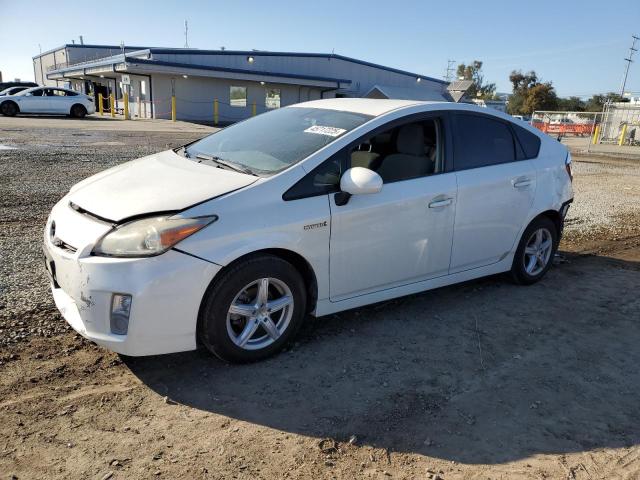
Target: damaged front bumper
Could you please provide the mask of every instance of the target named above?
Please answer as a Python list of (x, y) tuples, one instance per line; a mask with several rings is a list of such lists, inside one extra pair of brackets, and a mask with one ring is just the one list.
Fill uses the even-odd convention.
[[(93, 245), (111, 227), (70, 209), (67, 205), (57, 205), (52, 214), (44, 231), (44, 245), (45, 263), (49, 274), (54, 301), (62, 315), (72, 328), (86, 338), (117, 353), (134, 356), (161, 354), (195, 349), (198, 310), (205, 291), (211, 280), (220, 269), (218, 265), (172, 250), (158, 256), (143, 258), (111, 258), (90, 255)], [(114, 293), (131, 295), (131, 306), (127, 333), (123, 335), (112, 333), (111, 312)], [(59, 233), (51, 234), (53, 221)]]

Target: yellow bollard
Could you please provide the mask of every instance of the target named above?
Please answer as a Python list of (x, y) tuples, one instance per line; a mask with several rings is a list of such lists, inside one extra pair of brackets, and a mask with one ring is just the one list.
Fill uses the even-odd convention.
[(112, 118), (115, 117), (115, 101), (113, 93), (112, 95), (111, 93), (109, 97), (110, 107), (110, 115)]
[(624, 142), (626, 135), (627, 128), (627, 124), (625, 123), (623, 126), (623, 127), (619, 140), (618, 145), (621, 146), (625, 143)]
[(129, 119), (129, 97), (127, 92), (125, 92), (124, 95), (124, 118), (125, 120)]
[(214, 99), (214, 125), (216, 125), (217, 126), (219, 122), (219, 111), (218, 98)]
[(177, 121), (176, 120), (176, 97), (174, 96), (172, 96), (171, 101), (171, 117), (173, 122)]
[(99, 113), (102, 117), (104, 115), (103, 102), (103, 97), (101, 93), (99, 93), (98, 96), (98, 98)]
[(254, 101), (252, 105), (252, 116), (256, 116), (256, 102)]
[(600, 125), (596, 125), (594, 131), (592, 142), (593, 145), (597, 144), (599, 136), (600, 129)]

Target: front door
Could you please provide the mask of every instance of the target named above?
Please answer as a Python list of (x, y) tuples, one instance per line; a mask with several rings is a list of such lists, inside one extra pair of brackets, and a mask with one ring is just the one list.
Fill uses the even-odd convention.
[(345, 205), (337, 205), (335, 196), (330, 194), (331, 222), (330, 259), (330, 300), (337, 301), (448, 274), (456, 201), (456, 173), (444, 171), (444, 147), (443, 122), (437, 117), (421, 121), (398, 125), (363, 139), (347, 156), (353, 164), (374, 170), (381, 175), (384, 183), (381, 191), (373, 194), (352, 196)]
[(45, 89), (39, 89), (31, 92), (27, 95), (20, 97), (19, 106), (22, 113), (49, 113), (49, 97), (45, 95)]
[(330, 284), (330, 299), (335, 301), (448, 274), (456, 201), (456, 182), (454, 172), (438, 175), (397, 182), (383, 185), (382, 191), (376, 194), (353, 196), (347, 204), (342, 206), (336, 205), (334, 196), (331, 197)]

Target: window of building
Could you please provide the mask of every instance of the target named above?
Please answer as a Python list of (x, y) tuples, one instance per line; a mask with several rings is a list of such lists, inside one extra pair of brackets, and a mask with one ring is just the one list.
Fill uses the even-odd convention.
[(455, 114), (456, 123), (455, 136), (454, 165), (456, 170), (462, 170), (516, 161), (515, 145), (512, 133), (508, 125), (502, 121), (483, 115)]
[(271, 109), (280, 108), (281, 104), (281, 89), (266, 89), (265, 104), (266, 108)]
[(233, 107), (246, 107), (247, 103), (247, 87), (230, 86), (230, 105)]

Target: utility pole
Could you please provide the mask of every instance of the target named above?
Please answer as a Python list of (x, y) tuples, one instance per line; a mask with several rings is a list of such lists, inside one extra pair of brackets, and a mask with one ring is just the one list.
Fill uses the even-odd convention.
[(449, 59), (447, 61), (447, 67), (446, 72), (444, 77), (443, 77), (445, 81), (449, 82), (451, 81), (454, 70), (453, 64), (454, 65), (455, 64), (455, 60)]
[(638, 50), (635, 48), (637, 40), (640, 40), (640, 37), (632, 35), (632, 46), (630, 47), (629, 56), (624, 60), (627, 62), (623, 79), (620, 92), (620, 95), (623, 96), (625, 91), (628, 74), (630, 66), (633, 60), (632, 60), (634, 53)]
[(184, 48), (189, 48), (188, 39), (188, 23), (186, 19), (184, 21), (184, 33), (185, 41)]

